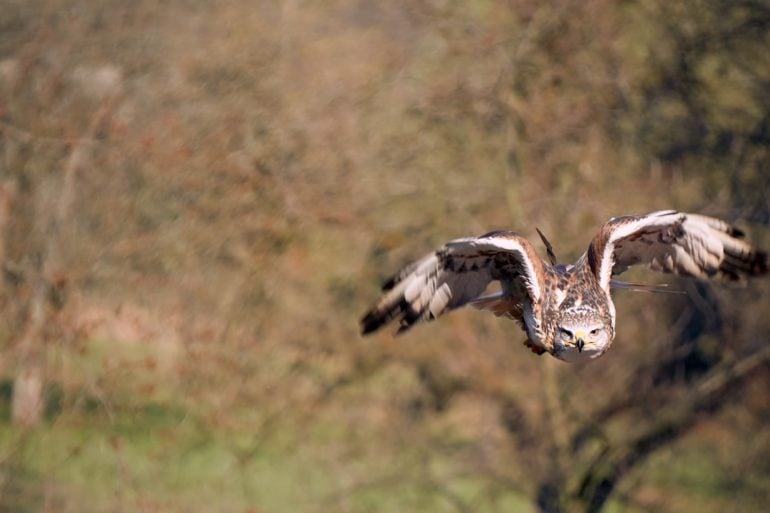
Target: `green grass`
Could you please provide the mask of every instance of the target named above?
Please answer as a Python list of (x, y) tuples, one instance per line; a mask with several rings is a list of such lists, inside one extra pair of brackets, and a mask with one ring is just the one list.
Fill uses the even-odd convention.
[[(484, 483), (478, 479), (462, 478), (448, 481), (445, 488), (432, 485), (411, 470), (421, 467), (417, 462), (423, 456), (417, 449), (405, 454), (375, 455), (383, 448), (350, 456), (337, 454), (347, 438), (334, 440), (328, 433), (345, 431), (324, 425), (303, 437), (279, 434), (279, 440), (258, 440), (259, 449), (246, 456), (228, 433), (207, 431), (175, 409), (149, 405), (145, 408), (120, 410), (110, 418), (102, 414), (64, 415), (26, 435), (4, 424), (0, 428), (0, 461), (13, 482), (4, 484), (6, 492), (12, 486), (19, 490), (13, 503), (4, 493), (0, 509), (9, 510), (23, 506), (33, 511), (44, 502), (56, 502), (59, 511), (131, 511), (141, 508), (148, 511), (237, 511), (308, 512), (332, 510), (344, 505), (351, 511), (455, 511), (454, 500), (477, 501), (484, 492)], [(508, 493), (489, 504), (482, 511), (507, 511), (510, 504), (517, 504), (516, 511), (525, 511), (526, 500)]]
[(186, 511), (230, 511), (255, 507), (273, 511), (302, 511), (302, 502), (311, 500), (310, 493), (318, 493), (318, 487), (310, 484), (324, 482), (324, 472), (304, 463), (305, 455), (271, 450), (268, 442), (263, 449), (244, 461), (239, 461), (238, 452), (225, 434), (208, 432), (178, 413), (178, 409), (148, 405), (144, 408), (122, 410), (112, 415), (65, 415), (31, 433), (24, 435), (4, 424), (0, 430), (0, 458), (13, 475), (28, 476), (23, 480), (42, 489), (52, 485), (63, 491), (60, 497), (66, 511), (104, 511), (116, 508), (132, 510), (140, 503), (158, 505), (159, 509)]
[[(474, 440), (456, 431), (446, 416), (399, 426), (388, 419), (390, 406), (395, 414), (419, 388), (412, 371), (399, 365), (386, 366), (352, 387), (342, 387), (333, 403), (313, 405), (311, 413), (296, 411), (289, 405), (275, 413), (275, 404), (256, 403), (217, 408), (201, 405), (180, 382), (151, 366), (137, 365), (153, 355), (146, 346), (96, 341), (83, 352), (55, 349), (59, 380), (48, 386), (46, 421), (38, 428), (26, 433), (8, 425), (12, 381), (0, 382), (0, 511), (29, 511), (52, 510), (65, 512), (138, 511), (190, 512), (247, 511), (314, 513), (324, 511), (377, 512), (536, 512), (523, 487), (519, 489), (467, 465), (475, 450)], [(645, 481), (666, 499), (665, 511), (683, 511), (678, 505), (703, 504), (704, 511), (716, 511), (735, 502), (715, 453), (708, 445), (688, 444), (661, 465), (654, 459), (645, 471)], [(634, 506), (612, 501), (606, 510), (612, 513), (636, 513)], [(751, 501), (743, 501), (744, 511), (754, 511)], [(262, 386), (257, 377), (243, 387)], [(526, 462), (510, 461), (511, 467), (526, 467)], [(78, 379), (77, 368), (89, 380)], [(271, 422), (264, 422), (267, 415), (276, 415)]]
[[(394, 451), (387, 446), (393, 441), (386, 432), (361, 433), (337, 415), (321, 413), (310, 425), (303, 425), (289, 414), (280, 420), (278, 427), (262, 433), (241, 424), (217, 424), (177, 404), (150, 400), (120, 388), (99, 399), (88, 397), (81, 402), (63, 399), (64, 409), (46, 419), (43, 425), (27, 434), (9, 426), (7, 417), (0, 426), (0, 464), (6, 476), (0, 501), (0, 510), (36, 511), (44, 504), (56, 504), (56, 511), (234, 511), (315, 512), (346, 508), (353, 512), (456, 511), (453, 500), (476, 501), (483, 495), (484, 483), (477, 479), (443, 477), (452, 462), (429, 457), (419, 445), (398, 444)], [(482, 511), (503, 511), (503, 504), (526, 502), (506, 494), (486, 506)], [(2, 404), (7, 409), (9, 394), (4, 394)], [(235, 419), (240, 412), (229, 412)], [(91, 404), (77, 409), (76, 404)], [(441, 488), (432, 481), (442, 481)]]

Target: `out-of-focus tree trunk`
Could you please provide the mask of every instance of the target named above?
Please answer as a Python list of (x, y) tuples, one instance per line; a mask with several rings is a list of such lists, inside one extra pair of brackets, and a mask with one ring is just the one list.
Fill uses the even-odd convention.
[(24, 330), (17, 347), (17, 366), (13, 389), (12, 406), (12, 422), (16, 425), (26, 427), (32, 427), (38, 424), (42, 418), (43, 408), (44, 368), (44, 351), (42, 334), (46, 313), (46, 297), (47, 285), (41, 275), (30, 305), (30, 312)]
[(544, 381), (543, 386), (546, 420), (546, 430), (544, 434), (548, 454), (546, 458), (548, 467), (547, 477), (539, 484), (536, 499), (537, 507), (544, 513), (560, 513), (564, 512), (563, 505), (559, 490), (564, 489), (565, 475), (568, 465), (568, 446), (567, 433), (564, 428), (567, 424), (564, 416), (556, 366), (561, 364), (554, 359), (548, 359), (543, 362)]
[[(7, 249), (6, 240), (8, 228), (10, 222), (11, 208), (15, 188), (11, 181), (8, 181), (0, 184), (0, 267), (4, 266), (6, 261), (6, 251)], [(4, 281), (0, 280), (0, 291), (2, 291)]]
[[(15, 180), (7, 179), (0, 183), (0, 308), (7, 309), (12, 297), (6, 285), (6, 280), (4, 275), (8, 268), (8, 246), (7, 242), (10, 228), (12, 207), (15, 198), (17, 186)], [(7, 141), (5, 145), (2, 166), (0, 169), (10, 167), (10, 164), (13, 160), (16, 147), (14, 143)], [(6, 371), (8, 362), (8, 358), (0, 358), (0, 375)]]
[(61, 192), (56, 198), (42, 193), (36, 208), (36, 215), (43, 226), (45, 237), (39, 273), (35, 280), (34, 291), (28, 307), (28, 314), (16, 347), (17, 363), (12, 400), (12, 421), (16, 426), (33, 427), (42, 420), (44, 400), (45, 342), (44, 332), (51, 289), (63, 273), (62, 248), (65, 242), (62, 229), (70, 216), (70, 211), (75, 199), (77, 172), (88, 159), (89, 150), (98, 129), (110, 110), (113, 101), (105, 101), (93, 116), (87, 133), (75, 143), (64, 165)]

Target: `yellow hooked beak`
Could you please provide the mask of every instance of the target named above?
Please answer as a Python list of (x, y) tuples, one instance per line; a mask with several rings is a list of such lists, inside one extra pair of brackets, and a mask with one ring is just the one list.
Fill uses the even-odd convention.
[(582, 352), (587, 336), (585, 332), (581, 331), (576, 331), (574, 336), (575, 338), (575, 345), (580, 353), (581, 352)]

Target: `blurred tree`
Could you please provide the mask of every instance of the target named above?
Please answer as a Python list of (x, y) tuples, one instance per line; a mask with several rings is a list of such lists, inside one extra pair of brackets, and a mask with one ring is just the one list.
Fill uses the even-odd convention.
[[(0, 339), (3, 401), (17, 378), (16, 419), (39, 411), (42, 380), (61, 385), (60, 415), (26, 438), (35, 450), (18, 450), (13, 440), (0, 455), (0, 478), (26, 476), (45, 493), (47, 509), (74, 511), (157, 509), (187, 511), (489, 511), (598, 511), (611, 502), (628, 504), (627, 510), (690, 511), (706, 501), (712, 513), (726, 508), (763, 512), (770, 474), (763, 462), (769, 453), (766, 342), (770, 333), (766, 284), (753, 285), (749, 293), (697, 287), (687, 298), (618, 294), (621, 332), (611, 354), (583, 369), (531, 357), (511, 336), (511, 325), (468, 313), (394, 340), (360, 341), (354, 321), (383, 274), (449, 238), (499, 228), (525, 229), (533, 223), (564, 245), (555, 250), (565, 261), (585, 249), (581, 237), (613, 214), (677, 207), (766, 224), (768, 217), (766, 1), (470, 0), (354, 0), (255, 2), (236, 0), (205, 2), (5, 0), (0, 19), (0, 252), (4, 274)], [(692, 491), (675, 475), (667, 489), (653, 465), (673, 450), (686, 451), (693, 438), (707, 444), (742, 447), (707, 468), (725, 489)], [(94, 311), (121, 330), (81, 331), (82, 344), (53, 344)], [(719, 445), (697, 431), (706, 420), (720, 426)], [(165, 366), (159, 356), (169, 339), (174, 345)], [(656, 492), (644, 503), (644, 485)], [(681, 502), (664, 497), (673, 488)]]
[(693, 0), (679, 3), (658, 2), (631, 4), (628, 8), (634, 18), (647, 27), (650, 40), (645, 40), (639, 67), (634, 74), (635, 85), (625, 97), (630, 116), (624, 122), (632, 130), (641, 155), (663, 162), (668, 169), (678, 168), (689, 175), (703, 177), (707, 183), (709, 196), (728, 198), (734, 206), (734, 215), (767, 224), (770, 220), (770, 174), (766, 173), (770, 163), (769, 144), (770, 102), (766, 93), (770, 78), (770, 57), (766, 49), (766, 37), (770, 24), (770, 4), (764, 1)]
[[(73, 210), (78, 206), (79, 176), (92, 160), (92, 149), (110, 114), (119, 88), (119, 79), (107, 72), (82, 68), (63, 70), (48, 63), (33, 45), (26, 53), (3, 61), (5, 73), (0, 77), (2, 117), (0, 145), (3, 155), (0, 171), (2, 178), (2, 214), (0, 218), (1, 262), (5, 277), (3, 290), (4, 318), (10, 328), (15, 365), (11, 417), (14, 424), (31, 428), (41, 421), (44, 405), (46, 338), (55, 330), (56, 318), (51, 312), (63, 309), (69, 278), (74, 270), (71, 264), (73, 241)], [(19, 31), (36, 28), (22, 25)], [(38, 40), (45, 37), (38, 32)]]

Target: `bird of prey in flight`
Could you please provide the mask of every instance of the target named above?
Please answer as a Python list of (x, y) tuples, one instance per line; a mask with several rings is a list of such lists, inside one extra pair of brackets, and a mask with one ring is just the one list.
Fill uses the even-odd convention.
[[(605, 223), (594, 237), (585, 253), (572, 265), (557, 265), (550, 243), (541, 235), (548, 249), (549, 262), (540, 258), (529, 241), (511, 231), (494, 231), (478, 237), (456, 239), (403, 269), (384, 285), (382, 297), (361, 320), (362, 334), (374, 332), (391, 321), (397, 321), (399, 334), (418, 322), (432, 320), (453, 309), (469, 305), (517, 320), (527, 336), (526, 345), (539, 355), (546, 352), (566, 362), (586, 361), (600, 356), (608, 350), (616, 334), (616, 314), (610, 287), (624, 284), (611, 279), (633, 265), (644, 265), (653, 270), (689, 276), (699, 279), (718, 278), (734, 281), (768, 273), (767, 254), (745, 241), (743, 232), (724, 221), (706, 216), (668, 210), (637, 216), (616, 217)], [(496, 281), (500, 283), (500, 292), (483, 296), (489, 284)]]

